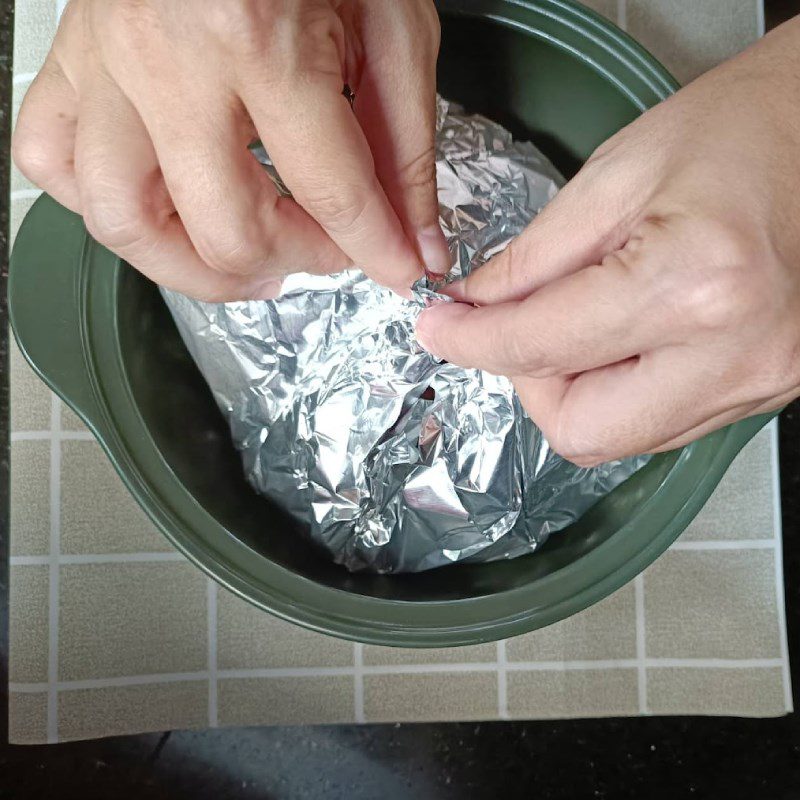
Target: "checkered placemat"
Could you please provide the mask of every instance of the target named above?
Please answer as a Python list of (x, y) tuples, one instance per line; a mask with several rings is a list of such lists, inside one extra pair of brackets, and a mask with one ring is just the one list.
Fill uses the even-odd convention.
[[(783, 598), (776, 428), (773, 423), (745, 448), (704, 510), (677, 543), (644, 574), (596, 606), (547, 629), (500, 643), (445, 650), (401, 650), (354, 644), (311, 633), (256, 610), (210, 581), (172, 549), (131, 499), (88, 430), (38, 381), (13, 346), (11, 356), (11, 462), (10, 735), (12, 742), (50, 742), (152, 730), (223, 725), (574, 717), (649, 714), (780, 715), (791, 709)], [(757, 37), (763, 16), (753, 0), (605, 0), (592, 5), (622, 22), (685, 80)], [(15, 107), (46, 53), (62, 4), (49, 0), (19, 0), (15, 42)], [(12, 176), (12, 235), (38, 192), (16, 170)]]

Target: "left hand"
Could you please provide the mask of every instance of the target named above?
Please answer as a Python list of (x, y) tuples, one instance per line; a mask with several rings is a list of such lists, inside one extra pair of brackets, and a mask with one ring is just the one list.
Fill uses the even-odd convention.
[(425, 310), (416, 328), (420, 342), (436, 355), (455, 363), (512, 377), (522, 403), (558, 453), (580, 465), (589, 466), (623, 456), (677, 448), (713, 430), (747, 416), (777, 409), (800, 394), (800, 17), (774, 31), (742, 55), (712, 71), (638, 119), (607, 142), (518, 239), (492, 261), (449, 290), (456, 302)]
[[(199, 299), (214, 301), (275, 298), (287, 271), (330, 273), (358, 264), (373, 279), (404, 293), (424, 272), (446, 273), (451, 259), (439, 224), (435, 180), (436, 60), (439, 44), (439, 21), (431, 0), (73, 0), (64, 11), (51, 51), (25, 97), (13, 136), (13, 157), (22, 173), (62, 204), (80, 215), (93, 237), (157, 283)], [(255, 137), (261, 138), (292, 197), (282, 197), (247, 148)], [(342, 91), (346, 83), (357, 95), (352, 110)]]

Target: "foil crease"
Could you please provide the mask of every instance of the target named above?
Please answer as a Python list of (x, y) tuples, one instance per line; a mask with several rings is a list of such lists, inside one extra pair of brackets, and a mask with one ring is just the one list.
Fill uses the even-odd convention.
[[(645, 457), (612, 462), (590, 469), (580, 468), (556, 455), (521, 406), (509, 379), (439, 361), (419, 346), (414, 335), (415, 320), (427, 303), (448, 301), (422, 280), (409, 301), (374, 283), (357, 269), (330, 276), (289, 275), (278, 300), (213, 304), (200, 302), (167, 290), (162, 290), (182, 337), (228, 421), (252, 487), (288, 510), (335, 561), (354, 571), (416, 572), (459, 562), (510, 558), (534, 551), (551, 533), (567, 526), (643, 464)], [(441, 222), (455, 262), (449, 281), (467, 274), (503, 249), (555, 195), (563, 180), (533, 144), (513, 141), (508, 131), (483, 117), (469, 114), (441, 99), (438, 105), (436, 163)], [(256, 154), (269, 169), (268, 156), (262, 151)]]

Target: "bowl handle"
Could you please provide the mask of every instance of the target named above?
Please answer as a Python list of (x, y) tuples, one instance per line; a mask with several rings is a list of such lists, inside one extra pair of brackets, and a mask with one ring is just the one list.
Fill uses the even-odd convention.
[(95, 430), (100, 416), (89, 380), (82, 343), (80, 311), (80, 278), (84, 251), (90, 241), (80, 216), (67, 210), (47, 195), (42, 195), (34, 204), (26, 216), (17, 235), (10, 260), (8, 286), (8, 306), (10, 322), (20, 349), (35, 371), (60, 396)]

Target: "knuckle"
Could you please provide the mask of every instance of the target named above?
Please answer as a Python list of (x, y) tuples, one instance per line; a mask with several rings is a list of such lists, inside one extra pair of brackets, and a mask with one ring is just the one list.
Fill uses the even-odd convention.
[(518, 335), (508, 337), (498, 329), (493, 337), (495, 340), (493, 349), (496, 353), (504, 351), (510, 365), (514, 365), (514, 371), (533, 378), (549, 377), (552, 373), (551, 366), (548, 362), (546, 351), (539, 343), (523, 331), (519, 331)]
[(435, 186), (436, 178), (435, 147), (433, 143), (412, 159), (404, 164), (399, 171), (400, 184), (408, 189), (432, 190)]
[(761, 258), (746, 225), (739, 230), (731, 223), (706, 219), (698, 220), (682, 217), (676, 220), (652, 219), (647, 222), (650, 234), (644, 239), (660, 237), (662, 243), (670, 242), (668, 263), (660, 271), (661, 290), (666, 301), (673, 306), (676, 316), (691, 331), (720, 332), (744, 323), (755, 313), (764, 309), (768, 301), (769, 282), (758, 280), (759, 271), (753, 268)]
[(586, 161), (582, 164), (575, 177), (579, 180), (585, 180), (590, 182), (602, 176), (607, 167), (607, 163), (611, 149), (610, 145), (606, 142), (594, 150)]
[(343, 188), (337, 191), (300, 198), (299, 201), (309, 214), (313, 217), (327, 230), (332, 234), (349, 235), (357, 232), (362, 227), (362, 223), (368, 203), (367, 197), (368, 193), (359, 190)]
[(87, 11), (87, 0), (67, 0), (60, 15), (56, 37), (55, 37), (53, 50), (56, 51), (60, 46), (65, 37), (71, 38), (80, 35), (79, 26), (81, 26)]
[(595, 467), (602, 463), (605, 459), (601, 457), (594, 456), (577, 453), (572, 455), (559, 453), (566, 460), (578, 467), (588, 469)]
[(582, 451), (574, 432), (565, 431), (563, 426), (559, 424), (557, 420), (547, 422), (539, 422), (540, 427), (545, 438), (552, 450), (567, 460), (572, 460), (580, 455)]
[(592, 467), (616, 457), (601, 440), (605, 438), (600, 430), (590, 424), (590, 421), (581, 419), (579, 414), (571, 413), (568, 406), (561, 405), (543, 414), (539, 403), (535, 403), (535, 397), (527, 397), (526, 382), (515, 380), (515, 387), (523, 404), (526, 408), (549, 446), (554, 452), (566, 460), (581, 467)]
[(752, 302), (749, 281), (742, 270), (726, 269), (715, 269), (699, 275), (683, 293), (683, 311), (697, 329), (714, 331), (725, 330), (742, 322)]
[(222, 2), (215, 0), (204, 5), (204, 23), (206, 28), (225, 49), (241, 55), (262, 51), (273, 34), (276, 21), (281, 14), (284, 3), (279, 0), (229, 0)]
[(756, 257), (754, 242), (747, 224), (739, 226), (732, 221), (722, 221), (707, 218), (699, 222), (697, 234), (705, 246), (707, 252), (713, 254), (714, 263), (721, 266), (738, 269), (750, 267)]
[(201, 233), (193, 236), (192, 240), (196, 251), (202, 260), (215, 271), (234, 276), (246, 277), (263, 270), (268, 256), (266, 248), (253, 231), (239, 229), (235, 226), (228, 226), (226, 233)]
[(11, 151), (12, 159), (22, 174), (35, 184), (44, 187), (57, 171), (58, 166), (55, 162), (48, 142), (44, 139), (18, 127), (12, 139)]
[(555, 443), (551, 442), (552, 449), (563, 458), (579, 467), (586, 468), (594, 467), (606, 461), (611, 460), (611, 456), (591, 446), (591, 442), (586, 439), (581, 439), (574, 436), (562, 436)]
[(105, 6), (104, 13), (108, 15), (105, 30), (115, 46), (120, 48), (121, 53), (131, 51), (140, 53), (150, 51), (157, 38), (156, 34), (162, 26), (157, 10), (148, 3), (137, 0), (117, 0), (119, 1)]
[(566, 417), (561, 413), (553, 424), (546, 429), (542, 428), (545, 437), (553, 450), (564, 459), (580, 467), (593, 467), (608, 460), (612, 457), (601, 441), (597, 433), (573, 418)]
[(149, 221), (142, 202), (129, 197), (93, 195), (82, 191), (84, 225), (88, 232), (99, 242), (112, 250), (127, 250), (144, 239), (150, 226)]
[(346, 57), (345, 28), (341, 19), (327, 3), (304, 6), (294, 12), (286, 25), (274, 25), (264, 38), (263, 44), (258, 44), (259, 49), (257, 55), (267, 46), (274, 52), (271, 65), (273, 91), (282, 96), (294, 92), (298, 83), (314, 84), (321, 81), (337, 91), (341, 91), (344, 80), (342, 65)]
[(584, 174), (596, 175), (600, 172), (606, 170), (619, 148), (621, 137), (619, 133), (605, 140), (595, 148), (581, 168), (580, 173)]

